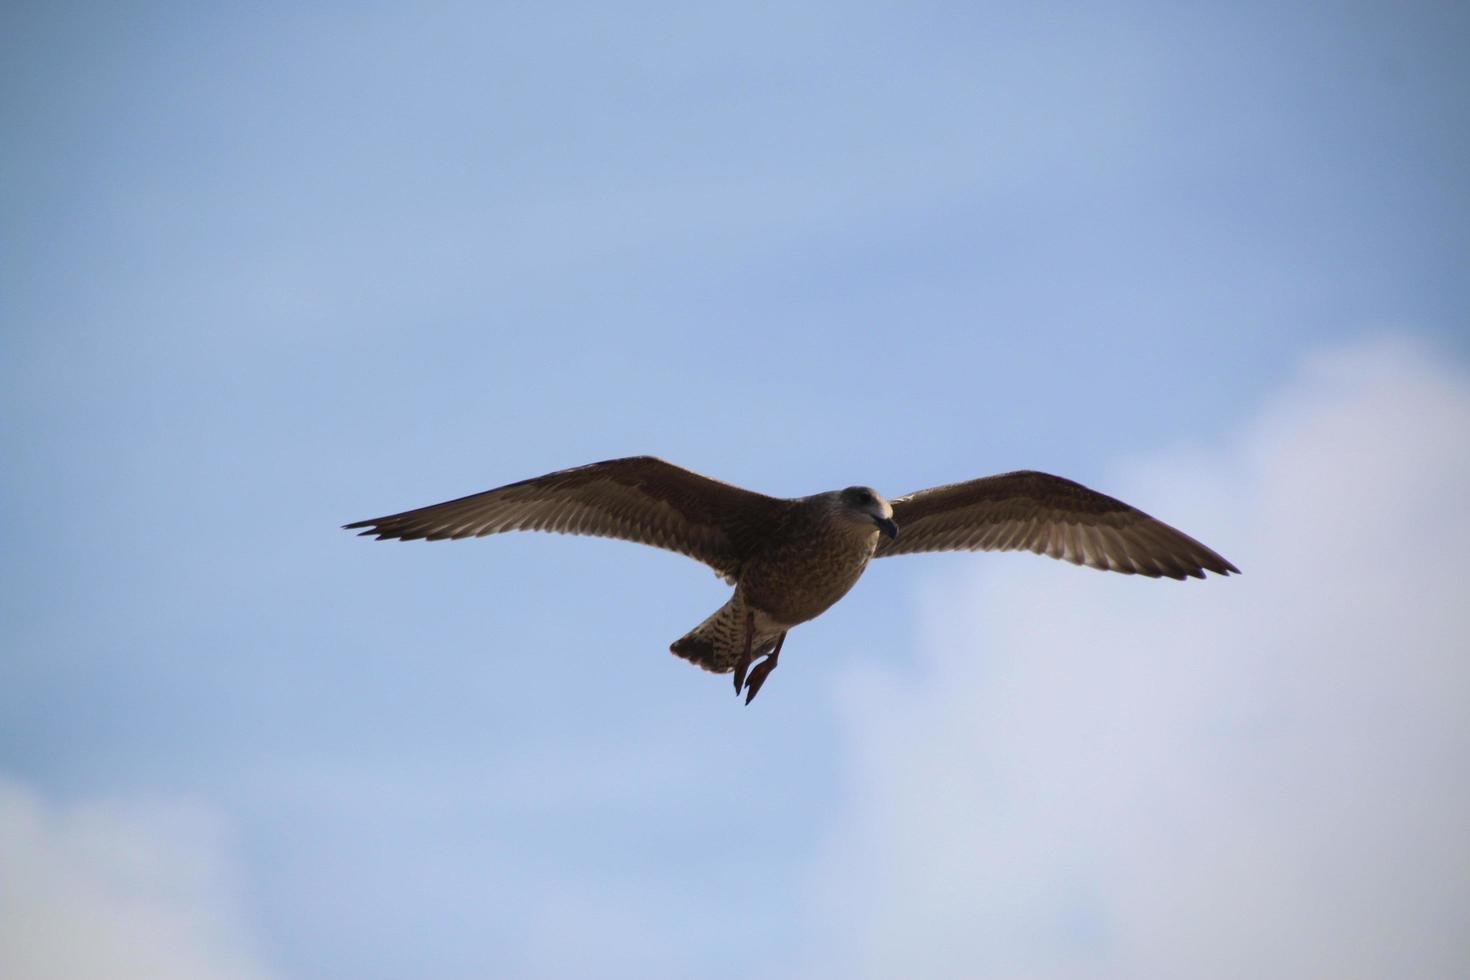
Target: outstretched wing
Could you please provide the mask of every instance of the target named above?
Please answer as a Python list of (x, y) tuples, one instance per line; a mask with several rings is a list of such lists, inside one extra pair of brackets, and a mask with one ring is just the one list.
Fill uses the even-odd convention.
[(757, 541), (777, 522), (789, 503), (715, 480), (650, 456), (638, 456), (595, 463), (552, 473), (469, 496), (389, 516), (343, 525), (379, 539), (455, 539), (518, 530), (536, 530), (617, 538), (676, 551), (706, 564), (732, 580)]
[(1152, 577), (1203, 578), (1205, 569), (1224, 575), (1240, 570), (1215, 552), (1189, 536), (1120, 501), (1063, 478), (1035, 471), (1019, 471), (923, 490), (891, 501), (899, 533), (895, 540), (881, 540), (876, 556), (943, 550), (1027, 550), (1095, 568)]

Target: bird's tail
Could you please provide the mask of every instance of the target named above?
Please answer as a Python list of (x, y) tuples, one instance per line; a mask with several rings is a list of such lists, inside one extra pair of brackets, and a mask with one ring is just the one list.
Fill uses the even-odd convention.
[[(670, 646), (671, 652), (705, 670), (717, 673), (732, 672), (744, 649), (746, 623), (743, 605), (732, 599), (702, 623)], [(757, 659), (771, 652), (775, 645), (775, 638), (763, 641), (757, 635), (751, 659)]]

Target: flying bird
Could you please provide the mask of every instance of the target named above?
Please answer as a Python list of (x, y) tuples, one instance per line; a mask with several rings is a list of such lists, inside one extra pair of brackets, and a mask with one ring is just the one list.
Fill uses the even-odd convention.
[(707, 565), (736, 589), (727, 603), (669, 647), (674, 654), (714, 673), (732, 673), (737, 697), (744, 689), (748, 705), (775, 667), (789, 629), (825, 612), (853, 587), (872, 558), (917, 552), (1027, 550), (1099, 569), (1158, 578), (1204, 578), (1206, 569), (1224, 576), (1240, 570), (1203, 544), (1129, 505), (1064, 478), (1035, 471), (1017, 471), (931, 488), (888, 500), (871, 487), (854, 486), (798, 498), (774, 498), (710, 478), (650, 455), (604, 461), (564, 470), (449, 501), (343, 526), (379, 540), (458, 539), (521, 529), (617, 538), (679, 552)]

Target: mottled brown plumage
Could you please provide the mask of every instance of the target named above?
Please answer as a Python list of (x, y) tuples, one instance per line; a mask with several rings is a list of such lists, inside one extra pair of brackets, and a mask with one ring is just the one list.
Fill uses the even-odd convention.
[(928, 489), (893, 499), (894, 518), (903, 531), (898, 539), (882, 542), (876, 556), (951, 550), (1028, 550), (1100, 569), (1152, 577), (1203, 578), (1206, 570), (1225, 575), (1239, 570), (1200, 542), (1126, 504), (1067, 479), (1033, 471), (1018, 471)]
[(521, 529), (614, 537), (673, 550), (707, 564), (737, 587), (729, 602), (670, 647), (675, 654), (714, 672), (734, 672), (737, 695), (745, 686), (748, 704), (775, 666), (787, 630), (824, 612), (852, 588), (872, 557), (924, 551), (1025, 549), (1097, 568), (1153, 577), (1203, 578), (1206, 570), (1225, 575), (1239, 570), (1199, 542), (1121, 502), (1066, 479), (1024, 470), (921, 491), (888, 501), (868, 487), (854, 487), (791, 500), (765, 496), (696, 474), (653, 457), (644, 456), (606, 461), (554, 473), (428, 507), (344, 526), (379, 539), (453, 539)]
[(612, 460), (564, 470), (427, 507), (344, 526), (381, 539), (425, 540), (456, 539), (516, 530), (537, 530), (617, 538), (668, 549), (699, 560), (733, 583), (746, 556), (758, 549), (760, 540), (787, 510), (787, 502), (739, 488), (673, 465), (655, 457), (643, 456)]

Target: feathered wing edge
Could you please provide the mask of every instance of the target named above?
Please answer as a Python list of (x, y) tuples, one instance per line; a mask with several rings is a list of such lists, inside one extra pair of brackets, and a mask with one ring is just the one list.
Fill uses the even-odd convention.
[(734, 578), (754, 542), (778, 521), (788, 502), (706, 477), (649, 455), (604, 461), (555, 472), (453, 500), (344, 526), (376, 539), (425, 540), (459, 539), (517, 530), (535, 530), (616, 538), (672, 550), (707, 564), (726, 578)]
[(1065, 478), (1033, 471), (1018, 471), (924, 490), (891, 500), (899, 530), (898, 539), (881, 541), (876, 556), (943, 550), (1026, 550), (1103, 570), (1182, 580), (1188, 577), (1204, 578), (1207, 570), (1223, 575), (1240, 572), (1234, 565), (1197, 540), (1131, 506)]

